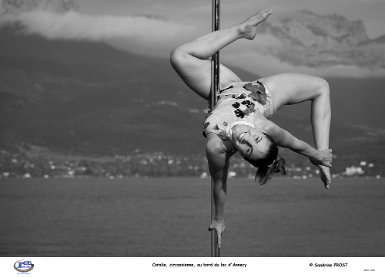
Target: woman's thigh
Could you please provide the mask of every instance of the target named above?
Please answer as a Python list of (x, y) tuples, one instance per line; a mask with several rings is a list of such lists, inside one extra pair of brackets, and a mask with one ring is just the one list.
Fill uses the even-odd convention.
[[(200, 59), (188, 54), (184, 53), (174, 53), (171, 57), (171, 62), (174, 68), (179, 75), (185, 83), (188, 86), (196, 93), (200, 96), (208, 100), (210, 96), (211, 84), (211, 60), (204, 60)], [(237, 75), (225, 66), (221, 64), (220, 67), (220, 88), (222, 88), (233, 82), (240, 82), (241, 80)]]
[(286, 73), (282, 74), (274, 75), (273, 76), (261, 78), (260, 81), (265, 85), (272, 95), (273, 99), (274, 108), (274, 112), (284, 105), (289, 105), (298, 103), (303, 102), (307, 100), (311, 100), (318, 96), (320, 91), (327, 83), (324, 79), (310, 75), (294, 73)]

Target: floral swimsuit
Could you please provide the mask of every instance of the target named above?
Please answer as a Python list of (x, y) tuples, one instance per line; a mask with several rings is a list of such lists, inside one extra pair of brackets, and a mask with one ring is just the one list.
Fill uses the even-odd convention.
[(207, 114), (204, 124), (204, 128), (203, 135), (206, 137), (208, 133), (212, 133), (220, 135), (224, 133), (228, 125), (236, 121), (246, 121), (253, 125), (255, 113), (258, 113), (267, 118), (271, 117), (273, 113), (273, 109), (272, 96), (265, 86), (259, 81), (254, 81), (252, 82), (239, 82), (233, 83), (221, 90), (219, 94), (219, 99), (215, 108)]

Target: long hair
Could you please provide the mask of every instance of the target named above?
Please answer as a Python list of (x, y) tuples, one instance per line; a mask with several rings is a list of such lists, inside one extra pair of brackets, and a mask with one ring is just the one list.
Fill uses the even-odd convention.
[(247, 161), (255, 167), (257, 168), (256, 174), (254, 179), (258, 181), (261, 186), (271, 179), (274, 175), (279, 173), (286, 174), (286, 162), (284, 158), (278, 155), (278, 147), (273, 141), (267, 154), (264, 158), (256, 160), (251, 160), (250, 158), (242, 157)]

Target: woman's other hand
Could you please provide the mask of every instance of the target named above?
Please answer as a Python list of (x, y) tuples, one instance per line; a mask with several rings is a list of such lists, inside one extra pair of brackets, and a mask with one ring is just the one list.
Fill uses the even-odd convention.
[(319, 150), (318, 152), (318, 156), (317, 158), (311, 157), (309, 158), (310, 162), (316, 166), (321, 166), (332, 167), (332, 161), (333, 157), (332, 150), (330, 149), (326, 149), (324, 150)]
[(319, 152), (319, 156), (316, 160), (316, 158), (309, 158), (310, 162), (318, 167), (320, 172), (320, 177), (326, 189), (330, 189), (331, 180), (330, 167), (332, 167), (332, 161), (333, 157), (332, 150), (330, 149), (327, 149), (318, 151)]

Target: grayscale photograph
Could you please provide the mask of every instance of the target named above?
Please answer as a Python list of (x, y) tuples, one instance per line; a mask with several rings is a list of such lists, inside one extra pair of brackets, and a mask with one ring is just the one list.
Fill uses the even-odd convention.
[[(0, 0), (0, 257), (9, 257), (274, 257), (385, 257), (385, 0), (211, 0)], [(31, 271), (34, 265), (19, 263), (18, 269)]]

